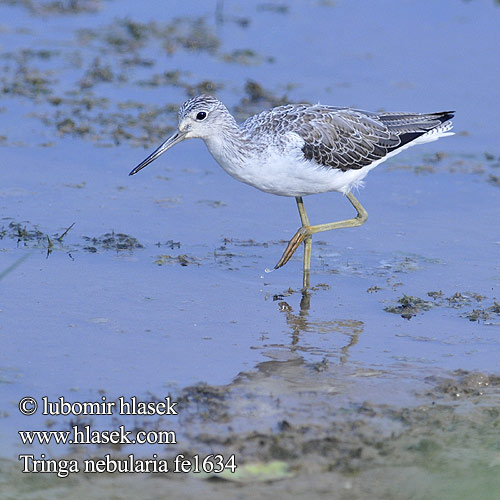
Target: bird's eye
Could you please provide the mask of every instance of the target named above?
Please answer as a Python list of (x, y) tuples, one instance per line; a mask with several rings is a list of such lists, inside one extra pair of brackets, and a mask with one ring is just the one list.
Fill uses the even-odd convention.
[(206, 118), (207, 114), (208, 113), (201, 111), (203, 112), (199, 112), (196, 116), (196, 119), (200, 121), (204, 120)]

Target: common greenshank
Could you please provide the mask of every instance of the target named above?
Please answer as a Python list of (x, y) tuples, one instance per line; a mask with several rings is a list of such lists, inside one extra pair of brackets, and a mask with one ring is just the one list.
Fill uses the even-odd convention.
[[(367, 212), (352, 193), (352, 189), (360, 185), (368, 172), (382, 162), (409, 147), (433, 141), (451, 134), (453, 111), (428, 113), (384, 112), (377, 113), (348, 108), (323, 105), (291, 104), (280, 106), (253, 116), (239, 125), (223, 103), (211, 96), (203, 95), (185, 101), (178, 111), (178, 130), (129, 173), (135, 174), (177, 143), (189, 138), (202, 138), (210, 153), (226, 172), (238, 180), (268, 193), (282, 196), (295, 197), (302, 225), (292, 238), (274, 269), (278, 269), (286, 264), (300, 244), (304, 241), (304, 284), (308, 283), (311, 254), (312, 234), (335, 229), (359, 226), (367, 220)], [(301, 197), (337, 190), (345, 195), (358, 213), (354, 218), (311, 226)]]

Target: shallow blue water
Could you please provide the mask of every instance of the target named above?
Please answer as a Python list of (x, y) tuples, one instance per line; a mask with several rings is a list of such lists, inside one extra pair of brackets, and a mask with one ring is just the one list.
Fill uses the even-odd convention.
[[(420, 383), (423, 373), (440, 373), (459, 368), (496, 372), (499, 368), (498, 320), (471, 322), (464, 315), (479, 304), (458, 309), (438, 306), (409, 320), (383, 310), (404, 294), (429, 299), (426, 292), (442, 290), (447, 298), (457, 292), (482, 294), (488, 306), (499, 299), (500, 271), (499, 188), (487, 179), (499, 171), (483, 158), (486, 151), (499, 156), (497, 106), (499, 101), (498, 28), (500, 8), (492, 2), (461, 2), (453, 0), (426, 5), (421, 2), (337, 2), (331, 6), (316, 2), (293, 2), (286, 15), (259, 9), (252, 3), (224, 3), (224, 24), (216, 24), (214, 2), (190, 2), (167, 9), (164, 2), (149, 2), (146, 10), (136, 2), (109, 2), (96, 14), (40, 18), (4, 4), (0, 8), (5, 29), (0, 35), (2, 51), (28, 46), (69, 51), (82, 50), (84, 60), (94, 56), (96, 50), (77, 44), (75, 29), (105, 25), (120, 16), (140, 21), (167, 21), (176, 16), (204, 16), (222, 42), (222, 52), (248, 48), (275, 61), (249, 65), (230, 64), (208, 53), (181, 51), (167, 57), (160, 47), (151, 47), (147, 54), (157, 62), (156, 70), (177, 69), (188, 72), (191, 80), (212, 79), (225, 85), (219, 96), (231, 106), (239, 102), (246, 79), (254, 79), (280, 96), (290, 83), (289, 98), (371, 109), (422, 110), (457, 109), (455, 131), (463, 134), (405, 152), (372, 172), (359, 196), (371, 217), (362, 228), (320, 235), (314, 244), (312, 285), (327, 285), (312, 292), (310, 309), (300, 315), (301, 253), (281, 270), (266, 274), (299, 224), (293, 199), (272, 197), (235, 182), (216, 165), (200, 141), (184, 142), (132, 179), (127, 174), (148, 152), (125, 144), (103, 148), (81, 139), (63, 139), (30, 114), (45, 110), (46, 104), (5, 96), (0, 119), (9, 144), (1, 148), (0, 205), (4, 223), (23, 220), (49, 234), (60, 233), (75, 221), (62, 250), (24, 249), (12, 238), (0, 243), (0, 272), (28, 251), (32, 255), (1, 281), (0, 334), (2, 338), (0, 390), (9, 417), (2, 420), (2, 442), (16, 443), (14, 431), (20, 424), (15, 402), (22, 396), (63, 395), (77, 400), (94, 397), (101, 388), (112, 396), (166, 393), (200, 381), (215, 384), (229, 383), (240, 371), (248, 371), (277, 351), (296, 351), (307, 360), (341, 363)], [(119, 101), (180, 103), (185, 97), (183, 89), (170, 87), (148, 89), (137, 85), (142, 69), (128, 83), (99, 86), (96, 92)], [(112, 231), (130, 234), (146, 247), (132, 252), (99, 251), (95, 254), (82, 251), (83, 236), (96, 237)], [(320, 223), (350, 217), (349, 204), (334, 192), (305, 200), (312, 221)], [(422, 165), (424, 158), (442, 150), (451, 156), (435, 164), (435, 173), (419, 173), (396, 167)], [(197, 261), (187, 266), (154, 264), (161, 254), (188, 254)], [(59, 92), (64, 91), (76, 70), (54, 67)], [(231, 21), (233, 16), (250, 18), (246, 29)], [(372, 394), (373, 386), (351, 397), (362, 400)], [(155, 245), (169, 241), (180, 242), (180, 249)], [(290, 296), (272, 300), (290, 287), (297, 291)], [(287, 314), (278, 303), (285, 301), (293, 310)], [(381, 291), (367, 293), (375, 284)], [(15, 30), (27, 26), (28, 34)], [(39, 146), (49, 140), (54, 147)]]

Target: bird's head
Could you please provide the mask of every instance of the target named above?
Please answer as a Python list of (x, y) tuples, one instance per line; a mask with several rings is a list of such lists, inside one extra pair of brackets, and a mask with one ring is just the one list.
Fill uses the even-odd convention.
[(164, 142), (150, 155), (136, 167), (131, 171), (129, 175), (133, 175), (153, 161), (170, 148), (185, 139), (194, 138), (208, 139), (217, 129), (216, 124), (224, 121), (225, 116), (232, 118), (227, 109), (219, 100), (214, 97), (207, 95), (201, 95), (188, 100), (180, 107), (178, 114), (178, 130)]

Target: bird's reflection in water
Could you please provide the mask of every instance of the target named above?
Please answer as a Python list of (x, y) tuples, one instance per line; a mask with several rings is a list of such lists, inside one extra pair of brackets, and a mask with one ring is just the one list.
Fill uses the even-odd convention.
[(342, 365), (348, 360), (348, 352), (351, 347), (357, 344), (359, 337), (364, 330), (364, 322), (352, 319), (328, 320), (316, 320), (310, 317), (309, 313), (311, 305), (311, 296), (322, 288), (329, 288), (325, 285), (311, 288), (303, 288), (301, 292), (300, 308), (300, 312), (295, 312), (288, 302), (279, 299), (285, 297), (280, 295), (275, 295), (273, 300), (280, 300), (278, 304), (280, 309), (285, 315), (287, 323), (291, 331), (291, 346), (294, 351), (302, 350), (307, 351), (311, 347), (301, 346), (300, 342), (302, 333), (341, 334), (347, 337), (347, 341), (340, 349), (340, 361)]

